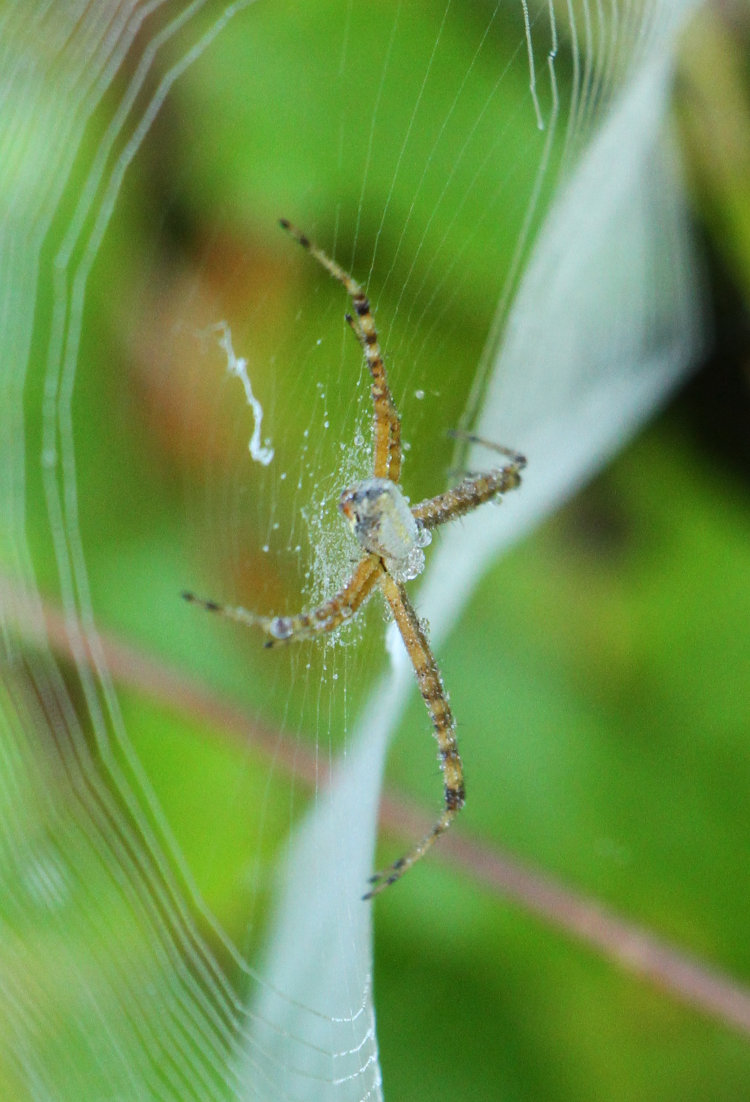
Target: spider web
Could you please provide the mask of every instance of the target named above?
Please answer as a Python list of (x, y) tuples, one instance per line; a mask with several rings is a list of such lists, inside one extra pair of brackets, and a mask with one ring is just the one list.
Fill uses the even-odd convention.
[(342, 322), (343, 294), (273, 224), (280, 214), (294, 219), (370, 287), (407, 444), (404, 480), (414, 501), (444, 488), (446, 430), (464, 422), (533, 456), (522, 495), (501, 510), (485, 510), (435, 543), (419, 599), (439, 646), (486, 565), (611, 454), (658, 403), (695, 354), (698, 341), (693, 277), (666, 115), (675, 42), (691, 5), (673, 2), (626, 8), (384, 3), (377, 12), (351, 4), (155, 3), (6, 4), (2, 15), (3, 355), (3, 726), (0, 980), (3, 993), (0, 1094), (12, 1098), (361, 1099), (382, 1097), (374, 1012), (371, 911), (359, 898), (371, 869), (386, 742), (414, 685), (399, 648), (384, 672), (382, 615), (376, 606), (333, 640), (267, 655), (256, 640), (180, 605), (182, 587), (265, 611), (310, 606), (347, 576), (354, 551), (339, 528), (335, 505), (341, 486), (368, 472), (370, 408), (359, 352)]

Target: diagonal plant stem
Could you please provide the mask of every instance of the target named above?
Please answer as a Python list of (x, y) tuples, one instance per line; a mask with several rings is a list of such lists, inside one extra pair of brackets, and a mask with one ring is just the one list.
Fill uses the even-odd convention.
[[(468, 837), (459, 825), (442, 841), (433, 858), (449, 864), (499, 896), (509, 898), (525, 910), (596, 950), (607, 960), (656, 985), (665, 992), (750, 1037), (750, 990), (731, 978), (588, 897), (566, 887), (553, 878), (480, 841)], [(251, 745), (272, 757), (276, 766), (282, 765), (294, 778), (313, 786), (325, 781), (321, 762), (297, 740), (293, 745), (278, 731), (267, 728), (250, 719), (242, 707), (229, 704), (185, 674), (114, 637), (105, 635), (99, 638), (113, 676), (120, 684), (150, 695), (180, 712), (206, 720), (222, 737)], [(431, 814), (418, 808), (410, 797), (388, 788), (381, 802), (381, 824), (387, 829), (411, 838), (430, 828)], [(44, 608), (48, 642), (58, 654), (71, 656), (63, 615), (48, 604)], [(0, 595), (9, 593), (8, 583), (0, 583)]]
[[(435, 855), (497, 894), (512, 899), (526, 910), (600, 952), (606, 959), (651, 982), (682, 1001), (715, 1016), (739, 1031), (750, 1035), (750, 991), (730, 977), (671, 945), (644, 928), (615, 914), (611, 909), (565, 886), (555, 879), (480, 841), (466, 837), (459, 827), (443, 840)], [(384, 796), (382, 822), (407, 836), (422, 829), (430, 820), (429, 814), (415, 810), (408, 796), (397, 796), (390, 787)]]

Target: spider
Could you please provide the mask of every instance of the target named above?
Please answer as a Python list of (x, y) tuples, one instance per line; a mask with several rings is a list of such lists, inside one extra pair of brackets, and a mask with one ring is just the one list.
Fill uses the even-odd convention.
[(313, 610), (285, 616), (263, 616), (239, 607), (225, 606), (185, 591), (183, 597), (209, 611), (261, 629), (267, 637), (267, 648), (290, 641), (310, 639), (332, 631), (354, 616), (379, 586), (401, 634), (432, 724), (444, 785), (443, 808), (431, 831), (393, 864), (372, 876), (364, 898), (368, 900), (401, 878), (450, 826), (465, 802), (463, 767), (456, 740), (455, 723), (442, 679), (428, 640), (426, 624), (417, 616), (404, 585), (424, 569), (424, 546), (430, 542), (432, 530), (519, 486), (526, 458), (509, 449), (472, 436), (467, 438), (499, 452), (508, 462), (485, 473), (469, 474), (456, 487), (411, 507), (399, 484), (402, 459), (400, 419), (391, 395), (374, 320), (364, 288), (295, 226), (283, 218), (279, 224), (347, 290), (355, 312), (344, 316), (362, 348), (371, 379), (373, 408), (373, 475), (343, 490), (338, 504), (362, 551), (358, 564), (344, 587)]

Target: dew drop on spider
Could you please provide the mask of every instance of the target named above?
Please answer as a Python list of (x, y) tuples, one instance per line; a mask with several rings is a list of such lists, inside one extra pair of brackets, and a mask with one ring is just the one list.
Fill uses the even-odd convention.
[(427, 547), (431, 544), (433, 536), (432, 532), (419, 523), (417, 525), (417, 546), (421, 548)]
[(411, 580), (419, 576), (425, 568), (425, 556), (420, 546), (415, 546), (409, 552), (405, 563), (398, 573), (394, 574), (397, 579), (405, 581)]
[(277, 617), (271, 620), (269, 627), (269, 632), (274, 639), (281, 640), (287, 640), (293, 633), (293, 624), (291, 618), (287, 617)]

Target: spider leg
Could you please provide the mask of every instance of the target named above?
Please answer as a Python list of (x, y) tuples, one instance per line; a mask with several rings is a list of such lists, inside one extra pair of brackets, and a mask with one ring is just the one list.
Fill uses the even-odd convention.
[(451, 438), (477, 444), (512, 459), (522, 468), (526, 466), (526, 460), (524, 456), (512, 449), (483, 437), (477, 434), (458, 429), (449, 429), (446, 434)]
[(391, 608), (416, 674), (419, 687), (432, 722), (444, 784), (444, 808), (430, 832), (408, 852), (389, 867), (371, 877), (373, 886), (363, 898), (371, 898), (399, 879), (433, 844), (450, 826), (464, 804), (465, 794), (462, 764), (455, 735), (455, 723), (443, 684), (423, 626), (415, 612), (402, 585), (385, 571), (380, 578), (381, 588)]
[(372, 380), (371, 389), (374, 411), (374, 477), (389, 477), (394, 482), (399, 479), (401, 458), (400, 439), (400, 422), (388, 385), (385, 367), (368, 298), (362, 286), (297, 228), (285, 219), (280, 219), (280, 225), (296, 239), (346, 290), (351, 298), (356, 319), (349, 322), (362, 347)]
[(445, 492), (412, 507), (412, 514), (425, 528), (432, 529), (458, 517), (465, 515), (486, 502), (518, 487), (521, 481), (520, 473), (527, 464), (523, 456), (499, 445), (492, 444), (477, 437), (469, 436), (468, 439), (479, 442), (512, 460), (503, 466), (484, 473), (469, 475), (455, 487)]
[[(375, 420), (374, 477), (387, 477), (394, 482), (399, 482), (401, 466), (401, 422), (389, 392), (388, 397), (389, 404), (388, 439), (388, 453), (385, 462), (385, 469), (384, 474), (378, 473), (383, 471), (383, 458), (378, 453), (378, 444), (382, 448), (383, 444), (378, 439), (378, 431), (377, 423), (378, 415), (377, 404), (375, 411)], [(364, 351), (365, 357), (369, 366), (369, 346), (365, 332), (361, 326), (358, 319), (347, 313), (345, 318)]]
[(380, 560), (371, 554), (361, 560), (350, 579), (342, 589), (313, 610), (287, 616), (270, 617), (257, 614), (240, 607), (226, 606), (211, 600), (202, 599), (190, 592), (183, 592), (184, 599), (220, 616), (251, 626), (258, 627), (268, 636), (265, 647), (271, 647), (290, 641), (304, 640), (333, 630), (352, 617), (371, 594), (383, 570)]

